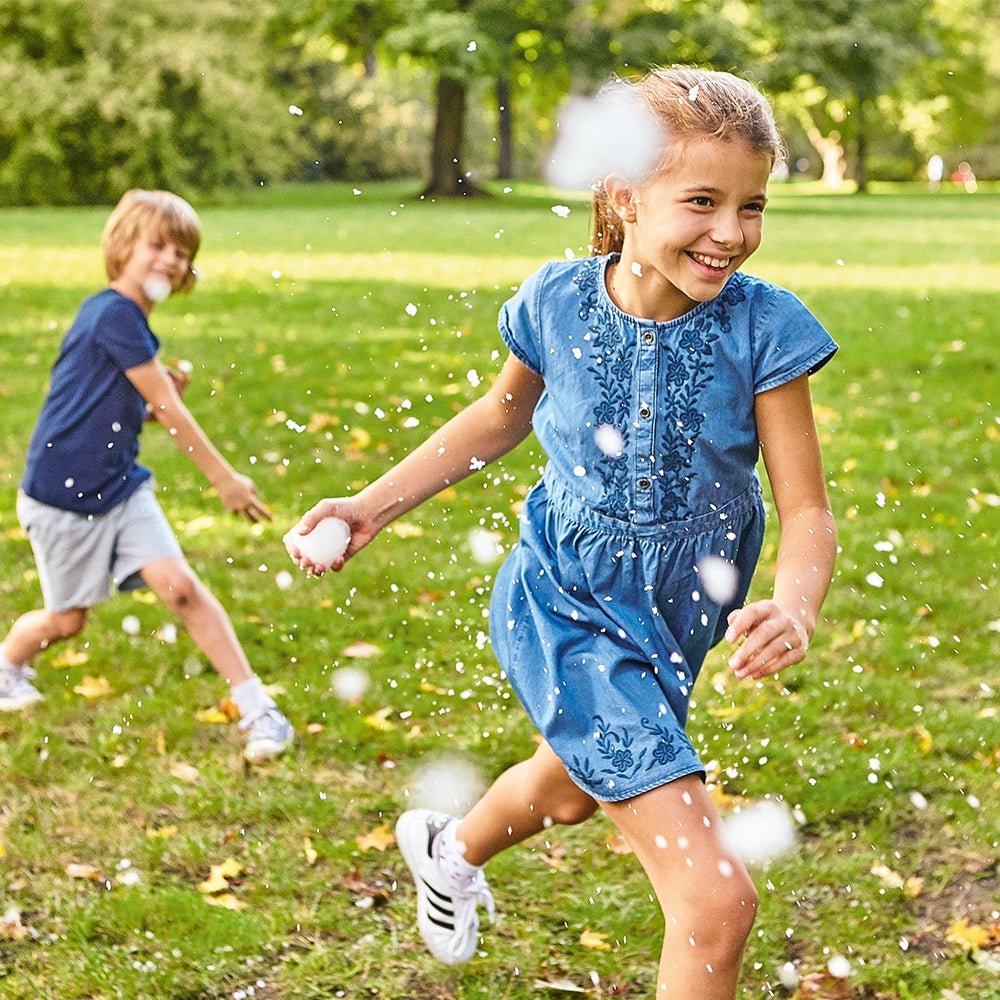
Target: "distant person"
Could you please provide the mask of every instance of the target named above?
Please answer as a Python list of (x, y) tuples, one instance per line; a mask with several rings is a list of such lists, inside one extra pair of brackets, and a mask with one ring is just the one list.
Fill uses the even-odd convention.
[[(470, 959), (478, 945), (477, 905), (494, 906), (482, 866), (499, 852), (555, 823), (580, 823), (602, 808), (638, 855), (666, 918), (656, 995), (663, 1000), (732, 1000), (759, 899), (749, 874), (723, 833), (723, 822), (704, 785), (705, 767), (685, 730), (692, 688), (709, 649), (723, 638), (736, 645), (728, 664), (737, 679), (752, 684), (804, 659), (830, 581), (837, 546), (807, 381), (837, 350), (829, 334), (793, 294), (739, 269), (760, 245), (769, 176), (782, 152), (769, 103), (748, 83), (727, 73), (672, 67), (620, 88), (655, 119), (652, 166), (631, 176), (611, 172), (597, 188), (592, 258), (547, 263), (500, 310), (499, 329), (510, 352), (495, 384), (406, 458), (355, 496), (322, 500), (302, 516), (298, 531), (306, 533), (331, 516), (347, 521), (353, 540), (331, 567), (337, 571), (385, 526), (429, 497), (510, 451), (534, 430), (549, 462), (524, 504), (519, 541), (497, 575), (491, 610), (491, 639), (499, 661), (543, 739), (533, 756), (502, 774), (463, 819), (418, 808), (401, 815), (396, 838), (416, 884), (418, 927), (432, 954), (450, 966)], [(772, 597), (744, 604), (764, 537), (765, 512), (755, 465), (762, 451), (781, 530)], [(294, 529), (285, 542), (298, 566), (321, 571), (298, 547)]]
[(240, 710), (246, 734), (245, 757), (254, 762), (280, 754), (293, 740), (292, 728), (251, 669), (225, 610), (192, 570), (156, 500), (150, 472), (137, 462), (140, 432), (147, 417), (157, 420), (216, 488), (224, 508), (255, 521), (272, 518), (249, 478), (236, 472), (216, 450), (181, 399), (187, 376), (169, 371), (157, 358), (160, 342), (147, 323), (155, 303), (192, 288), (197, 277), (192, 265), (202, 237), (198, 218), (189, 203), (169, 192), (132, 190), (123, 197), (106, 222), (102, 241), (109, 286), (85, 300), (63, 341), (51, 373), (50, 386), (30, 443), (16, 511), (34, 551), (45, 605), (18, 618), (0, 646), (0, 710), (19, 710), (43, 699), (28, 663), (40, 651), (81, 631), (91, 608), (109, 596), (109, 582), (124, 592), (148, 585), (187, 628), (196, 644), (229, 685), (229, 695)]
[(952, 182), (961, 185), (967, 193), (974, 193), (977, 189), (977, 179), (968, 161), (961, 161), (951, 176)]
[(927, 166), (927, 177), (930, 190), (935, 191), (939, 190), (944, 174), (944, 163), (943, 159), (940, 155), (934, 154), (929, 158)]

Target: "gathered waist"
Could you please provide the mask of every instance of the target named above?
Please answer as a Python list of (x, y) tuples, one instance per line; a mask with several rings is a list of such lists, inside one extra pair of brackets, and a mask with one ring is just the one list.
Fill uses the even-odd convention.
[(722, 504), (712, 505), (706, 511), (681, 519), (640, 523), (624, 520), (598, 510), (591, 504), (572, 493), (554, 472), (551, 465), (546, 467), (541, 481), (534, 489), (544, 489), (551, 505), (569, 520), (581, 526), (628, 539), (641, 539), (655, 541), (697, 536), (706, 532), (713, 532), (730, 523), (741, 526), (749, 512), (763, 511), (761, 487), (755, 476), (744, 491)]

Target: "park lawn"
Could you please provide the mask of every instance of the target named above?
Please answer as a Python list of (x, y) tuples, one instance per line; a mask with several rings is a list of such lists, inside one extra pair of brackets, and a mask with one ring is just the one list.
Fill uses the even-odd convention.
[[(661, 926), (643, 874), (604, 819), (551, 831), (494, 859), (488, 870), (500, 913), (478, 956), (460, 970), (440, 967), (420, 947), (405, 865), (385, 833), (427, 784), (490, 779), (534, 750), (533, 733), (489, 652), (486, 611), (497, 560), (483, 560), (471, 533), (488, 530), (504, 550), (516, 540), (516, 511), (544, 461), (534, 441), (399, 521), (336, 577), (292, 576), (279, 537), (315, 499), (361, 488), (473, 398), (502, 362), (495, 311), (517, 283), (542, 261), (586, 252), (587, 204), (575, 197), (524, 185), (471, 204), (422, 203), (408, 184), (266, 189), (204, 207), (203, 282), (191, 298), (164, 303), (152, 317), (166, 358), (193, 361), (189, 406), (237, 468), (252, 475), (274, 510), (274, 524), (254, 527), (226, 516), (200, 476), (154, 427), (146, 432), (143, 459), (156, 470), (162, 502), (193, 565), (226, 605), (258, 671), (279, 688), (299, 741), (285, 759), (250, 770), (240, 762), (241, 735), (230, 721), (210, 722), (223, 687), (184, 634), (171, 636), (167, 612), (144, 595), (120, 596), (95, 610), (85, 634), (37, 658), (44, 704), (0, 719), (0, 997), (370, 997), (401, 998), (652, 997)], [(715, 650), (696, 689), (690, 728), (727, 810), (775, 798), (795, 811), (798, 846), (754, 873), (763, 904), (746, 959), (744, 997), (784, 997), (778, 970), (790, 961), (805, 982), (799, 997), (982, 1000), (1000, 995), (998, 848), (1000, 741), (997, 688), (1000, 392), (1000, 193), (962, 196), (896, 189), (854, 198), (778, 186), (752, 270), (794, 288), (827, 325), (843, 349), (812, 384), (842, 552), (824, 618), (806, 663), (762, 684), (737, 684)], [(0, 211), (0, 627), (40, 602), (37, 574), (13, 510), (23, 454), (57, 344), (81, 298), (103, 281), (98, 243), (106, 208)], [(363, 671), (370, 683), (357, 703), (338, 696), (339, 670)], [(767, 594), (775, 526), (765, 551), (754, 594)], [(198, 889), (229, 858), (228, 890)], [(846, 982), (823, 975), (837, 954), (853, 968)], [(90, 677), (108, 682), (105, 697), (86, 698)]]

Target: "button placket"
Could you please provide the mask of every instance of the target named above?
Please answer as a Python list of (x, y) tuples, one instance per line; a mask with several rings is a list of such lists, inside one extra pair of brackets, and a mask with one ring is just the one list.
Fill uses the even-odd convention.
[(653, 488), (652, 463), (649, 457), (655, 453), (654, 442), (655, 418), (650, 400), (655, 400), (655, 391), (657, 366), (656, 331), (646, 328), (639, 332), (638, 370), (635, 389), (637, 402), (635, 411), (639, 418), (635, 428), (634, 469), (636, 494), (635, 505), (637, 511), (647, 515), (653, 511)]

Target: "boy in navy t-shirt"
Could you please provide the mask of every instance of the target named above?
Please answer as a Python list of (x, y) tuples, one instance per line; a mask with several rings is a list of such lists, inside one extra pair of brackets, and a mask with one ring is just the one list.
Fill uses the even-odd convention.
[(181, 399), (187, 376), (167, 369), (156, 357), (160, 344), (146, 321), (156, 302), (193, 287), (196, 277), (192, 263), (200, 243), (200, 223), (190, 204), (170, 192), (133, 190), (123, 197), (105, 224), (103, 247), (110, 286), (86, 299), (65, 338), (51, 373), (50, 387), (28, 449), (27, 465), (17, 503), (18, 516), (35, 553), (45, 606), (18, 617), (0, 647), (0, 710), (19, 710), (44, 698), (31, 682), (34, 672), (26, 665), (37, 652), (82, 630), (90, 608), (109, 596), (109, 582), (122, 591), (149, 585), (187, 628), (195, 642), (228, 684), (248, 735), (244, 755), (253, 762), (279, 755), (292, 741), (292, 728), (253, 672), (225, 610), (191, 569), (155, 498), (149, 470), (138, 464), (139, 436), (146, 418), (158, 420), (216, 488), (224, 508), (255, 521), (271, 518), (251, 479), (236, 472), (214, 447)]

